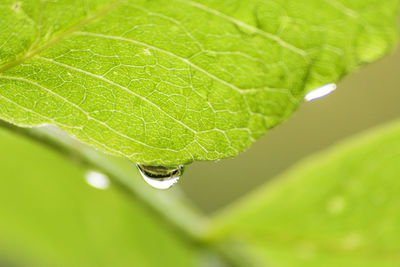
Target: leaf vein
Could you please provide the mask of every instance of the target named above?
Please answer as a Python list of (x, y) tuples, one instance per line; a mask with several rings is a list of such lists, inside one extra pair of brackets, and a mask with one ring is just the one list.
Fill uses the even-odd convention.
[(249, 30), (253, 31), (262, 36), (275, 42), (289, 50), (304, 57), (308, 56), (307, 55), (306, 51), (295, 46), (285, 41), (279, 37), (263, 30), (248, 24), (233, 17), (227, 15), (217, 10), (193, 1), (185, 0), (175, 0), (177, 1), (204, 11), (217, 16), (226, 20), (236, 25)]
[[(148, 147), (151, 148), (156, 149), (160, 149), (160, 148), (149, 145), (138, 140), (128, 136), (116, 130), (104, 122), (92, 117), (88, 112), (82, 109), (82, 108), (65, 98), (51, 90), (33, 81), (24, 78), (18, 77), (4, 76), (0, 76), (0, 79), (19, 80), (33, 85), (44, 90), (57, 97), (66, 103), (70, 104), (71, 105), (81, 111), (90, 120), (92, 120), (104, 126), (116, 134), (132, 141)], [(54, 122), (54, 120), (47, 118), (47, 117), (33, 111), (29, 111), (31, 112), (44, 117)], [(174, 152), (178, 152), (178, 151), (170, 149), (162, 149), (165, 150), (169, 150)], [(57, 124), (61, 125), (63, 125), (57, 122), (56, 122)], [(72, 127), (70, 126), (65, 126), (70, 128)], [(76, 127), (74, 128), (78, 128), (80, 127)]]

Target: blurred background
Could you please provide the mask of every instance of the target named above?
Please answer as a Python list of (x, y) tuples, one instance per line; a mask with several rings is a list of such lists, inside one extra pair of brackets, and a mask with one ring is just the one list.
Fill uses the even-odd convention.
[(339, 82), (337, 90), (327, 97), (303, 104), (286, 122), (272, 130), (259, 140), (249, 149), (233, 159), (227, 159), (216, 162), (196, 162), (187, 167), (185, 175), (180, 181), (180, 185), (198, 207), (205, 212), (210, 213), (240, 197), (249, 191), (266, 182), (287, 169), (297, 161), (309, 154), (326, 148), (346, 137), (364, 130), (400, 117), (400, 77), (399, 73), (400, 65), (400, 51), (398, 49), (379, 61), (368, 65)]

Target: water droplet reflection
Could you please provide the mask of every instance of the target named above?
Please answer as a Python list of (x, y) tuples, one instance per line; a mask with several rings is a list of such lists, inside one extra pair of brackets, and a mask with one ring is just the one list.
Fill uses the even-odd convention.
[(314, 100), (321, 98), (328, 95), (334, 91), (335, 91), (337, 86), (336, 85), (335, 83), (330, 83), (325, 85), (311, 91), (305, 95), (304, 100), (308, 102)]
[(86, 175), (86, 182), (91, 186), (98, 189), (103, 189), (103, 190), (108, 188), (110, 183), (108, 177), (105, 175), (101, 173), (93, 171), (89, 171)]
[(180, 165), (176, 167), (170, 168), (163, 166), (151, 166), (140, 164), (136, 164), (142, 176), (146, 182), (151, 186), (158, 189), (168, 189), (177, 182), (182, 175), (184, 170), (184, 166)]

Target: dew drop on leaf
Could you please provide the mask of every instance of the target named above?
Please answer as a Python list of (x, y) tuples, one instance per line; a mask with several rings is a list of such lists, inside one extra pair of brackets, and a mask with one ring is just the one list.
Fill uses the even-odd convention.
[(324, 85), (309, 92), (305, 95), (304, 100), (308, 102), (314, 100), (321, 98), (328, 95), (334, 91), (335, 91), (337, 86), (336, 85), (335, 83), (331, 83)]
[(108, 177), (105, 175), (101, 173), (94, 171), (88, 171), (86, 175), (86, 182), (91, 186), (98, 189), (103, 189), (103, 190), (108, 188), (110, 183)]
[(178, 165), (177, 167), (153, 166), (146, 165), (140, 164), (136, 164), (139, 170), (146, 183), (155, 188), (160, 189), (168, 189), (177, 182), (182, 175), (184, 170), (184, 165)]

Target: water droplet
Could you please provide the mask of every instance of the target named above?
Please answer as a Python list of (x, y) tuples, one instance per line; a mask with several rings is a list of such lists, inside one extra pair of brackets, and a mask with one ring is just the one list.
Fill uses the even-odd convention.
[(101, 173), (94, 171), (88, 171), (86, 175), (86, 182), (91, 186), (98, 189), (106, 189), (108, 188), (110, 183), (108, 177), (105, 175)]
[(180, 165), (176, 167), (171, 168), (163, 166), (151, 166), (140, 164), (136, 164), (142, 176), (147, 183), (151, 186), (158, 189), (168, 189), (177, 182), (182, 175), (184, 170), (184, 166)]
[(335, 83), (330, 83), (313, 90), (309, 92), (305, 95), (304, 100), (308, 102), (314, 100), (321, 98), (328, 95), (334, 91), (335, 91), (337, 86), (336, 85)]

